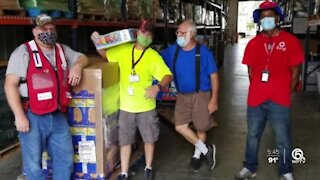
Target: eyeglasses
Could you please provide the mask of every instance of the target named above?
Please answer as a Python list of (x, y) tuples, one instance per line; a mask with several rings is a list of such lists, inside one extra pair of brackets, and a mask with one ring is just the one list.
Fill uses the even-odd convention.
[(184, 32), (177, 30), (176, 33), (177, 36), (183, 36), (187, 33), (191, 31), (188, 31)]

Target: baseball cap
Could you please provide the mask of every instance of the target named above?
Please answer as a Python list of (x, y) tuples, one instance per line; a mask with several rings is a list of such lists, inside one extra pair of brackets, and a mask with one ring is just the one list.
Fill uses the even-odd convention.
[(254, 23), (258, 23), (260, 19), (260, 15), (261, 11), (266, 10), (274, 10), (276, 14), (280, 17), (280, 21), (284, 21), (284, 15), (282, 10), (278, 5), (278, 4), (273, 2), (269, 0), (268, 0), (264, 1), (264, 2), (260, 4), (258, 9), (254, 10), (253, 15)]
[(40, 27), (44, 26), (44, 25), (49, 23), (54, 24), (54, 22), (52, 18), (52, 17), (49, 16), (45, 14), (41, 14), (37, 16), (35, 20), (35, 26)]
[(140, 23), (139, 28), (141, 31), (141, 32), (145, 33), (146, 32), (151, 32), (149, 33), (154, 34), (154, 32), (155, 28), (153, 23), (149, 20), (144, 20)]

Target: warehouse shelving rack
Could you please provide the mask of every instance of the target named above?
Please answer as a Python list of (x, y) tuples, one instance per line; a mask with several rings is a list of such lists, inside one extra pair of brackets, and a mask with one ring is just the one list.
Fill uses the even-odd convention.
[[(317, 83), (309, 83), (308, 81), (308, 77), (312, 74), (318, 70), (320, 70), (320, 53), (319, 55), (320, 49), (320, 43), (319, 36), (320, 32), (319, 28), (320, 24), (320, 18), (316, 18), (318, 19), (314, 19), (307, 21), (307, 26), (306, 38), (305, 57), (305, 62), (303, 68), (302, 79), (303, 77), (302, 85), (303, 91), (306, 91), (308, 86), (317, 86)], [(311, 33), (315, 33), (318, 38), (316, 38), (318, 42), (317, 43), (317, 55), (315, 58), (314, 55), (309, 53), (310, 51), (310, 47)], [(316, 31), (312, 31), (311, 28), (313, 27), (316, 26)], [(316, 64), (310, 68), (311, 61), (312, 62)]]
[[(95, 27), (115, 30), (123, 28), (133, 28), (138, 27), (139, 23), (138, 21), (124, 21), (112, 22), (100, 20), (71, 19), (56, 19), (55, 21), (57, 26), (62, 26), (66, 28), (72, 32), (70, 38), (71, 40), (70, 44), (73, 49), (77, 50), (81, 49), (79, 47), (80, 42), (79, 35), (81, 31), (81, 27), (86, 27), (91, 28)], [(226, 0), (219, 0), (221, 1), (213, 0), (200, 0), (199, 2), (205, 9), (209, 6), (217, 13), (219, 18), (217, 20), (219, 25), (212, 25), (198, 24), (198, 32), (203, 35), (212, 36), (220, 36), (216, 39), (223, 42), (223, 34), (222, 17), (226, 17)], [(157, 29), (163, 31), (163, 33), (160, 33), (163, 38), (160, 37), (165, 48), (169, 43), (171, 43), (175, 40), (175, 36), (174, 32), (178, 27), (177, 23), (172, 24), (168, 22), (168, 18), (164, 18), (164, 22), (156, 22), (155, 25)], [(12, 16), (0, 16), (0, 26), (13, 26), (19, 28), (32, 27), (34, 19), (30, 17)], [(163, 8), (164, 8), (164, 17), (168, 17), (168, 8), (169, 0), (165, 0)], [(182, 0), (179, 2), (184, 2), (188, 0)], [(220, 4), (216, 2), (222, 3)], [(194, 2), (195, 1), (189, 1)]]
[[(313, 76), (317, 76), (315, 72), (320, 70), (320, 14), (316, 15), (313, 15), (313, 10), (315, 10), (310, 7), (317, 8), (315, 5), (315, 0), (309, 0), (308, 3), (309, 3), (308, 8), (309, 19), (306, 24), (307, 26), (306, 34), (305, 39), (306, 39), (305, 52), (305, 61), (303, 66), (302, 77), (302, 91), (306, 91), (310, 90), (307, 88), (317, 89), (317, 88), (313, 86), (320, 86), (317, 82), (317, 77), (311, 77), (313, 74)], [(316, 46), (312, 48), (315, 52), (310, 53), (312, 52), (310, 45), (312, 40), (316, 41)], [(312, 80), (311, 82), (309, 81)]]

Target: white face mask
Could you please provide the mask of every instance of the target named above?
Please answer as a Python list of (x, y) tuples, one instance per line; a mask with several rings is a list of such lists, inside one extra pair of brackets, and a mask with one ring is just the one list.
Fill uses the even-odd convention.
[(190, 33), (189, 32), (184, 36), (178, 36), (176, 40), (177, 43), (180, 47), (184, 47), (185, 46), (190, 42), (191, 38), (190, 37)]

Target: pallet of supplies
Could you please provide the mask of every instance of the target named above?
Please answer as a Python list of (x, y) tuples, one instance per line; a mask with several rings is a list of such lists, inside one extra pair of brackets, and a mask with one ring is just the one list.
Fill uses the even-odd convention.
[(70, 11), (69, 8), (69, 4), (68, 0), (53, 0), (55, 1), (49, 0), (20, 0), (20, 4), (23, 8), (28, 9), (35, 9), (33, 8), (44, 10), (56, 10), (64, 12), (66, 12)]

